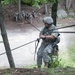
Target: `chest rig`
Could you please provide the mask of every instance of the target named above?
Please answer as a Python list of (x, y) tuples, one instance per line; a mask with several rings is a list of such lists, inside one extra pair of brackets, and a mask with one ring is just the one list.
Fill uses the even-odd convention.
[[(48, 28), (44, 28), (43, 32), (41, 33), (46, 36), (48, 35), (51, 35), (53, 31), (53, 29)], [(42, 41), (46, 42), (51, 43), (52, 40), (48, 39), (45, 39)]]
[(43, 33), (43, 35), (47, 36), (48, 35), (52, 35), (50, 34), (54, 31), (53, 30), (48, 28), (44, 28)]

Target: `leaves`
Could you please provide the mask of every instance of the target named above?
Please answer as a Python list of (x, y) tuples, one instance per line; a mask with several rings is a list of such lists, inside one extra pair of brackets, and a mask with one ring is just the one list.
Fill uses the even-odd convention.
[[(39, 5), (43, 3), (49, 3), (47, 2), (53, 3), (57, 0), (23, 0), (21, 1), (28, 5), (35, 6), (40, 8), (40, 6)], [(6, 5), (7, 4), (14, 3), (12, 4), (18, 3), (18, 0), (4, 0), (2, 1), (1, 2), (1, 3)]]
[(9, 4), (9, 0), (5, 0), (0, 2), (3, 4)]

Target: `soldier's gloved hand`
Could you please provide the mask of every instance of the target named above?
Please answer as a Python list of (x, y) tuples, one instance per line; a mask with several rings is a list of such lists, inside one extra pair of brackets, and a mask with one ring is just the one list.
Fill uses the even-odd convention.
[(38, 43), (40, 40), (40, 38), (37, 38)]
[(39, 37), (44, 40), (46, 39), (46, 36), (44, 35), (40, 35)]

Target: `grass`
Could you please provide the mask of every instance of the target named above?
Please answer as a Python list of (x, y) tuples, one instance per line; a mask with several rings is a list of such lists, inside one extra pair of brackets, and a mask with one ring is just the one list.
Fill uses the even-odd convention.
[(71, 62), (71, 66), (75, 67), (75, 45), (73, 43), (70, 47), (69, 45), (68, 55), (69, 53), (69, 58)]
[[(71, 44), (67, 49), (59, 51), (59, 58), (60, 66), (54, 68), (50, 68), (44, 71), (45, 72), (46, 71), (50, 73), (50, 75), (75, 75), (75, 44)], [(38, 66), (36, 65), (32, 65), (30, 66), (26, 66), (23, 68), (33, 68)], [(5, 72), (7, 73), (3, 74), (1, 75), (12, 75), (10, 72), (9, 74), (7, 70)], [(42, 65), (42, 68), (44, 68), (44, 65)], [(28, 75), (29, 73), (30, 72), (25, 73)], [(60, 62), (60, 60), (61, 60), (61, 61)], [(37, 75), (37, 74), (36, 73), (36, 75)]]
[(26, 66), (23, 68), (32, 68), (37, 67), (36, 63), (35, 65)]
[(47, 71), (51, 74), (49, 75), (75, 75), (75, 68), (68, 67), (64, 68), (60, 68), (58, 67), (56, 68), (52, 68)]
[[(65, 68), (58, 67), (54, 68), (50, 68), (46, 70), (41, 71), (42, 72), (39, 71), (34, 71), (32, 72), (36, 72), (35, 75), (75, 75), (75, 68), (67, 67)], [(10, 70), (10, 73), (6, 72), (3, 74), (0, 75), (33, 75), (35, 73), (31, 73), (31, 71), (25, 71), (25, 72), (22, 70), (18, 70), (18, 72), (12, 74), (12, 72), (16, 71), (15, 70), (14, 68), (14, 71)], [(40, 72), (40, 74), (38, 73)], [(21, 73), (18, 73), (19, 72)], [(49, 74), (46, 74), (47, 73)]]
[(6, 74), (1, 74), (4, 75), (13, 75), (9, 73), (4, 73)]
[(75, 67), (75, 44), (73, 44), (71, 45), (65, 50), (60, 51), (59, 54), (59, 59), (61, 59), (61, 61), (60, 62), (62, 67), (68, 67), (66, 66)]
[[(58, 67), (75, 67), (75, 44), (71, 44), (69, 47), (64, 50), (59, 51), (59, 58), (58, 56), (59, 60), (58, 58), (59, 63)], [(29, 66), (25, 66), (25, 68), (30, 68), (37, 67), (37, 65), (33, 65)], [(42, 68), (44, 68), (44, 64), (43, 63)]]

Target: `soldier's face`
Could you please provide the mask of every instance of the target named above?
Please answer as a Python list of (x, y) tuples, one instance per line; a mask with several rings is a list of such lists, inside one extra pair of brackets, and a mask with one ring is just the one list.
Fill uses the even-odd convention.
[(47, 24), (47, 23), (44, 23), (46, 28), (50, 28), (52, 26)]

